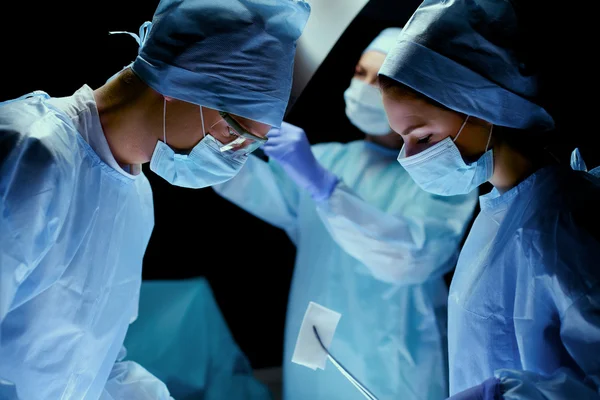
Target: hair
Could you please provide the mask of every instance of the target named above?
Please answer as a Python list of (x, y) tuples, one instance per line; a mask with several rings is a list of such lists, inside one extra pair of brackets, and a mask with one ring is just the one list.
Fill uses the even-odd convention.
[(378, 81), (379, 87), (383, 93), (388, 94), (399, 94), (416, 98), (420, 98), (429, 102), (433, 101), (422, 94), (402, 83), (396, 80), (385, 75), (378, 75)]
[(410, 97), (412, 98), (421, 100), (430, 104), (436, 107), (441, 108), (445, 110), (454, 111), (442, 104), (413, 89), (410, 87), (394, 79), (384, 75), (379, 75), (378, 78), (379, 87), (384, 94), (402, 96)]
[(501, 126), (494, 126), (493, 135), (511, 148), (530, 160), (537, 165), (555, 164), (560, 162), (559, 158), (553, 154), (552, 147), (557, 138), (556, 131), (542, 131), (518, 129)]
[[(555, 163), (559, 161), (556, 156), (551, 153), (550, 149), (557, 136), (555, 131), (550, 131), (542, 132), (534, 130), (527, 130), (495, 125), (493, 131), (494, 140), (500, 140), (519, 153), (528, 158), (537, 164), (542, 164)], [(379, 75), (379, 87), (384, 94), (392, 95), (407, 96), (416, 99), (422, 100), (436, 107), (456, 112), (419, 92), (385, 75)]]

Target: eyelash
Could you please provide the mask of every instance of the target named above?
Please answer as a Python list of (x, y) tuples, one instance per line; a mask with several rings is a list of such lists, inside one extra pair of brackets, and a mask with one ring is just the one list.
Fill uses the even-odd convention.
[(420, 144), (428, 143), (432, 135), (430, 134), (422, 138), (418, 139), (417, 143)]

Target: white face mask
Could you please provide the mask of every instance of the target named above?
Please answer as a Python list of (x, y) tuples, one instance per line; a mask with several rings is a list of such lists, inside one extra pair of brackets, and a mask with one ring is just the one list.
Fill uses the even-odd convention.
[(221, 151), (222, 144), (210, 135), (205, 135), (202, 107), (199, 108), (202, 121), (203, 138), (192, 150), (189, 154), (176, 154), (172, 148), (166, 144), (166, 129), (165, 125), (166, 105), (165, 101), (163, 120), (163, 142), (158, 140), (150, 162), (150, 169), (173, 185), (189, 188), (202, 188), (225, 182), (235, 176), (243, 166), (248, 156), (243, 152)]
[(353, 78), (349, 87), (344, 93), (344, 97), (346, 105), (346, 114), (350, 122), (366, 134), (379, 136), (388, 134), (392, 132), (384, 108), (382, 94), (378, 88), (359, 79)]
[(449, 196), (467, 194), (491, 178), (493, 174), (493, 149), (488, 149), (491, 138), (493, 126), (491, 127), (485, 152), (477, 161), (469, 164), (465, 163), (455, 143), (463, 129), (469, 117), (467, 116), (454, 140), (448, 137), (419, 153), (409, 157), (405, 157), (405, 144), (398, 157), (398, 161), (421, 188), (426, 191), (436, 195)]

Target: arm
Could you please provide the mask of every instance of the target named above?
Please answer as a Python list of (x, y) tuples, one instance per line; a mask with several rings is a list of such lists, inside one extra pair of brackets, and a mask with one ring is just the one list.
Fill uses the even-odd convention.
[[(451, 266), (449, 262), (455, 256), (466, 225), (470, 219), (477, 200), (476, 194), (458, 197), (448, 197), (432, 196), (421, 191), (415, 193), (415, 198), (407, 198), (407, 202), (417, 203), (410, 215), (400, 214), (390, 215), (365, 202), (333, 174), (319, 164), (302, 129), (284, 122), (280, 130), (272, 130), (264, 152), (280, 163), (287, 174), (300, 187), (307, 191), (316, 202), (319, 214), (335, 241), (348, 253), (366, 265), (377, 278), (389, 282), (411, 284), (423, 282), (433, 275), (441, 276)], [(405, 193), (394, 193), (395, 196), (410, 196)], [(396, 190), (390, 186), (389, 191)]]
[[(472, 216), (477, 199), (476, 193), (466, 196), (446, 197), (432, 196), (418, 191), (418, 197), (406, 199), (410, 202), (415, 202), (417, 207), (414, 212), (392, 214), (384, 212), (366, 202), (341, 182), (335, 188), (330, 198), (318, 203), (317, 210), (326, 227), (334, 239), (346, 252), (366, 265), (376, 278), (389, 282), (407, 284), (417, 284), (425, 281), (433, 276), (441, 276), (451, 268), (467, 224)], [(394, 196), (405, 196), (407, 193), (399, 193)]]
[(494, 372), (495, 378), (489, 379), (481, 385), (468, 389), (449, 398), (449, 400), (560, 400), (568, 399), (587, 400), (600, 400), (600, 394), (600, 323), (600, 286), (596, 285), (590, 293), (581, 297), (578, 301), (571, 305), (561, 320), (561, 338), (565, 347), (573, 359), (582, 370), (585, 377), (577, 376), (571, 371), (565, 368), (557, 370), (551, 376), (544, 376), (530, 371), (501, 369)]
[(600, 270), (597, 263), (600, 258), (600, 230), (597, 222), (600, 215), (597, 209), (600, 192), (597, 185), (574, 185), (563, 190), (575, 193), (570, 199), (578, 199), (573, 203), (559, 203), (563, 212), (552, 212), (544, 218), (541, 226), (530, 235), (531, 239), (525, 248), (535, 255), (531, 260), (531, 267), (538, 266), (541, 270), (537, 275), (548, 275), (547, 288), (547, 298), (539, 307), (553, 306), (557, 313), (557, 319), (560, 324), (560, 343), (554, 346), (562, 346), (568, 355), (562, 363), (563, 367), (546, 377), (530, 371), (499, 370), (494, 373), (500, 381), (504, 399), (542, 399), (547, 400), (570, 399), (600, 399)]
[(583, 373), (585, 378), (578, 376), (566, 369), (558, 370), (552, 375), (547, 377), (528, 371), (500, 370), (494, 373), (499, 380), (504, 399), (510, 400), (533, 399), (531, 400), (588, 399), (600, 400), (600, 284), (596, 284), (589, 292), (583, 295), (568, 308), (561, 318), (561, 328), (560, 335), (564, 346)]
[(213, 186), (216, 193), (257, 217), (275, 226), (285, 230), (293, 240), (297, 219), (298, 193), (296, 185), (289, 180), (281, 168), (274, 162), (267, 163), (260, 159), (251, 155), (238, 175), (225, 183)]
[[(559, 325), (560, 342), (551, 339), (542, 345), (523, 342), (523, 346), (533, 345), (534, 359), (544, 360), (544, 352), (565, 351), (569, 356), (562, 356), (561, 367), (551, 373), (542, 375), (533, 371), (500, 369), (494, 372), (500, 397), (483, 397), (482, 400), (498, 399), (517, 400), (527, 400), (600, 399), (600, 310), (600, 272), (597, 261), (600, 257), (599, 233), (597, 225), (598, 215), (596, 210), (597, 198), (584, 192), (580, 196), (590, 201), (588, 207), (583, 206), (572, 213), (553, 212), (544, 218), (544, 224), (531, 231), (532, 235), (524, 234), (532, 238), (521, 245), (524, 260), (531, 256), (530, 264), (525, 270), (537, 268), (536, 285), (546, 287), (547, 296), (539, 296), (528, 301), (532, 313), (539, 312), (541, 318), (551, 306), (552, 317)], [(476, 398), (456, 396), (451, 400), (470, 400)]]
[[(19, 332), (20, 327), (8, 327), (6, 320), (7, 315), (38, 294), (63, 272), (59, 267), (40, 276), (34, 281), (28, 280), (55, 241), (65, 218), (68, 202), (62, 196), (70, 182), (67, 169), (56, 161), (55, 155), (42, 143), (36, 139), (29, 138), (11, 129), (9, 124), (1, 125), (5, 121), (0, 120), (0, 344), (0, 361), (4, 351), (10, 352), (12, 348), (9, 341), (3, 340), (3, 335), (14, 341)], [(18, 388), (30, 384), (20, 376), (19, 367), (0, 362), (0, 398), (18, 400)]]
[(56, 240), (69, 206), (68, 199), (61, 196), (69, 191), (70, 179), (68, 168), (57, 162), (54, 154), (37, 139), (25, 137), (17, 132), (0, 130), (0, 327), (8, 313), (19, 304), (34, 296), (62, 272), (59, 268), (44, 275), (44, 280), (27, 286), (27, 291), (19, 291), (20, 286), (24, 283)]

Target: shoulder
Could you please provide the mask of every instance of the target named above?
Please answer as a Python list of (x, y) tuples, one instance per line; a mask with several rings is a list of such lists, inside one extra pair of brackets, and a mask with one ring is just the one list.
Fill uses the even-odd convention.
[(600, 185), (597, 179), (585, 173), (565, 169), (555, 171), (536, 182), (536, 189), (531, 193), (523, 210), (517, 214), (522, 214), (522, 235), (524, 255), (536, 272), (536, 276), (541, 277), (552, 286), (552, 294), (560, 293), (561, 298), (575, 299), (600, 282), (600, 206)]
[(50, 195), (64, 187), (73, 175), (77, 141), (76, 136), (55, 113), (44, 106), (43, 99), (33, 98), (0, 104), (0, 198), (4, 199), (6, 206), (18, 209), (27, 206), (29, 200), (39, 201), (42, 197), (48, 202), (57, 196)]
[(77, 136), (66, 115), (61, 115), (46, 105), (47, 97), (33, 96), (0, 104), (0, 147), (3, 155), (0, 160), (5, 161), (10, 155), (31, 156), (21, 160), (33, 166), (37, 166), (41, 168), (60, 162), (62, 158), (70, 158), (73, 154), (73, 150), (77, 145)]

